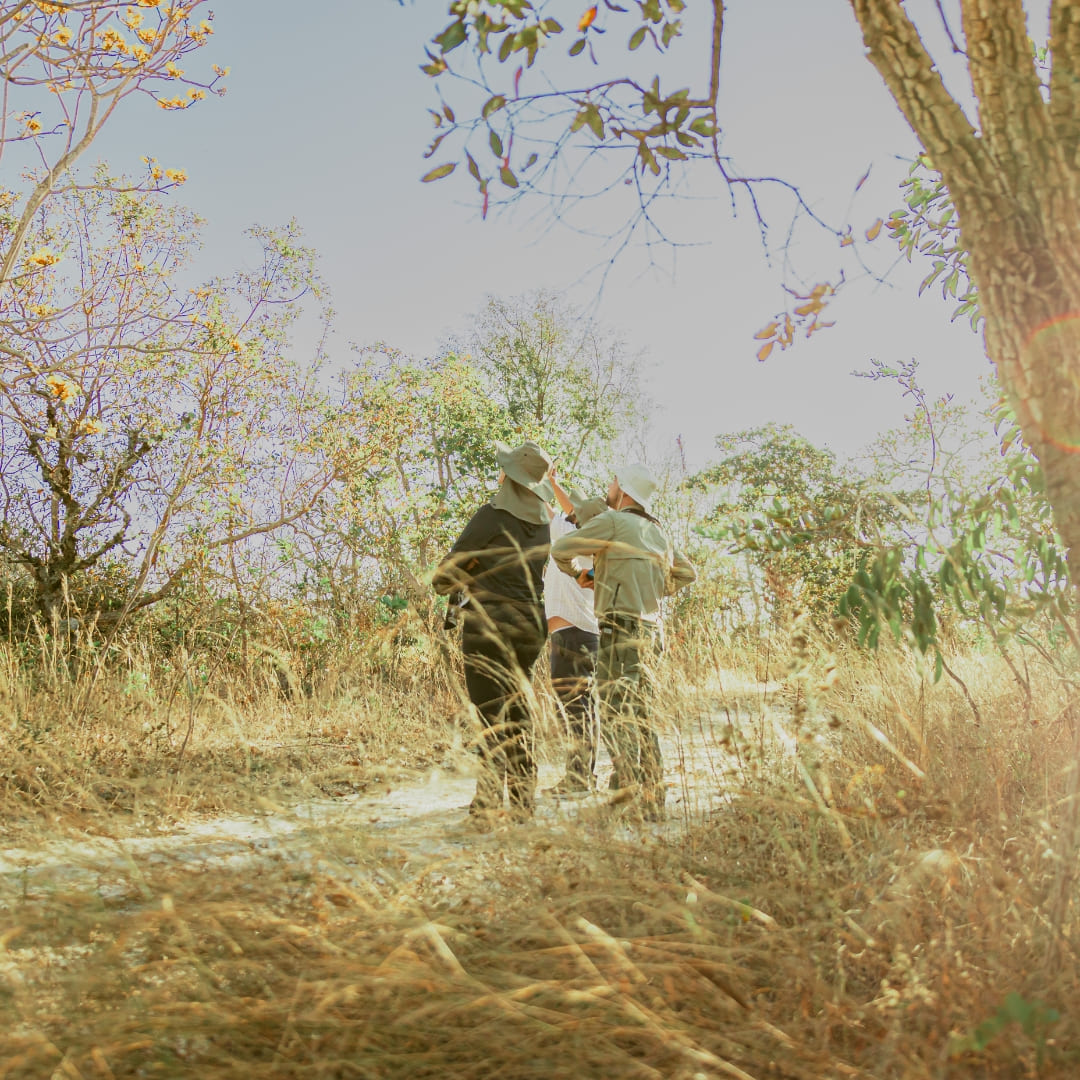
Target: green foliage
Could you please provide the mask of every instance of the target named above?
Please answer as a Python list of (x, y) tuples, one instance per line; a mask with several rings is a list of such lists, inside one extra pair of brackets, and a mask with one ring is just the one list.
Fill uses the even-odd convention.
[(904, 196), (904, 206), (891, 212), (887, 223), (891, 235), (909, 262), (917, 254), (934, 260), (932, 269), (919, 286), (919, 295), (940, 279), (942, 299), (954, 298), (959, 302), (951, 317), (968, 319), (973, 330), (977, 330), (982, 319), (977, 290), (970, 278), (968, 267), (968, 253), (961, 240), (960, 228), (952, 198), (944, 182), (925, 155), (920, 155), (911, 166), (908, 177), (901, 185)]
[[(588, 75), (589, 91), (570, 89), (555, 92), (561, 103), (553, 103), (548, 80), (534, 95), (522, 92), (522, 73), (532, 68), (542, 50), (552, 47), (567, 31), (559, 21), (535, 9), (527, 0), (487, 0), (483, 3), (453, 1), (449, 5), (450, 22), (433, 36), (421, 70), (433, 78), (460, 75), (469, 95), (476, 82), (467, 66), (477, 64), (488, 96), (474, 108), (462, 109), (462, 118), (448, 105), (431, 112), (439, 132), (428, 151), (428, 157), (451, 135), (478, 188), (485, 214), (488, 206), (489, 184), (496, 173), (507, 188), (520, 188), (519, 174), (564, 141), (561, 135), (587, 130), (597, 143), (632, 145), (635, 151), (629, 170), (640, 178), (662, 176), (666, 162), (683, 161), (692, 156), (711, 157), (718, 130), (714, 96), (693, 96), (688, 88), (662, 88), (659, 74), (648, 83), (639, 83), (621, 66), (648, 41), (657, 52), (665, 55), (682, 32), (685, 0), (640, 0), (627, 8), (611, 0), (586, 9), (577, 23), (577, 36), (567, 48), (571, 69), (584, 62), (610, 73), (598, 78)], [(474, 149), (480, 140), (489, 141), (497, 164), (486, 176), (476, 163), (483, 158)], [(450, 161), (423, 176), (426, 181), (448, 176), (457, 162)], [(455, 69), (451, 55), (463, 45), (472, 46)], [(605, 49), (600, 39), (610, 31), (622, 30)], [(553, 124), (535, 125), (536, 113)]]
[(883, 529), (898, 517), (893, 503), (865, 479), (840, 466), (832, 452), (814, 447), (789, 426), (770, 425), (717, 438), (717, 446), (728, 456), (690, 478), (689, 484), (702, 490), (719, 489), (720, 499), (705, 517), (699, 529), (703, 535), (727, 542), (732, 551), (749, 552), (754, 566), (763, 574), (775, 601), (789, 595), (821, 617), (832, 615), (866, 549), (876, 543)]
[(944, 625), (957, 622), (979, 627), (1002, 649), (1015, 637), (1030, 642), (1042, 632), (1052, 640), (1071, 631), (1071, 592), (1065, 552), (1056, 531), (1040, 467), (1024, 444), (1010, 411), (1000, 401), (981, 416), (989, 430), (993, 421), (997, 454), (971, 453), (960, 412), (948, 398), (931, 404), (918, 385), (914, 362), (896, 370), (876, 365), (875, 377), (896, 381), (918, 405), (900, 440), (897, 436), (879, 441), (877, 482), (886, 487), (904, 483), (904, 473), (893, 463), (901, 461), (911, 483), (911, 460), (925, 462), (918, 471), (919, 488), (910, 488), (903, 500), (906, 508), (901, 535), (865, 554), (840, 606), (841, 613), (856, 619), (859, 641), (876, 648), (882, 629), (934, 658), (940, 676)]
[(835, 615), (852, 622), (858, 645), (877, 650), (883, 634), (932, 659), (939, 678), (952, 637), (958, 632), (986, 636), (1004, 654), (1014, 640), (1053, 657), (1064, 639), (1072, 639), (1071, 589), (1064, 549), (1055, 529), (1041, 470), (1023, 442), (1011, 414), (1000, 402), (973, 419), (948, 398), (930, 402), (917, 382), (915, 362), (893, 369), (877, 364), (872, 376), (898, 384), (917, 404), (904, 429), (883, 436), (874, 449), (874, 472), (840, 470), (833, 455), (810, 445), (790, 428), (771, 426), (718, 439), (728, 457), (691, 478), (690, 485), (720, 498), (703, 517), (699, 532), (745, 554), (774, 611), (795, 603), (821, 620)]
[(305, 566), (297, 586), (327, 600), (340, 615), (352, 608), (354, 598), (375, 590), (419, 596), (424, 592), (419, 579), (444, 552), (464, 521), (495, 487), (494, 440), (514, 440), (515, 429), (473, 363), (453, 353), (429, 362), (416, 362), (386, 347), (362, 352), (357, 366), (343, 375), (341, 408), (337, 415), (342, 479), (314, 509), (304, 529), (282, 555), (286, 564)]
[(556, 294), (540, 292), (512, 299), (489, 298), (483, 310), (475, 317), (473, 334), (458, 349), (468, 350), (492, 400), (498, 403), (518, 437), (534, 437), (549, 451), (566, 474), (594, 472), (599, 483), (599, 465), (612, 443), (639, 420), (645, 410), (636, 360), (628, 355), (622, 343), (582, 318)]
[(1014, 991), (1009, 993), (995, 1013), (980, 1023), (967, 1035), (954, 1037), (950, 1049), (953, 1057), (969, 1052), (982, 1053), (999, 1035), (1015, 1024), (1035, 1044), (1037, 1056), (1037, 1067), (1041, 1067), (1045, 1056), (1049, 1029), (1061, 1020), (1061, 1013), (1037, 1000), (1030, 1001)]

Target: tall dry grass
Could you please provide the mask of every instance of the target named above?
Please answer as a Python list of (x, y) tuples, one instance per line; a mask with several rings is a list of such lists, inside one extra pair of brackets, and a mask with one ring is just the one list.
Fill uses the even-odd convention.
[[(955, 676), (938, 682), (899, 648), (867, 656), (798, 622), (765, 640), (734, 643), (718, 630), (673, 637), (662, 665), (657, 720), (666, 736), (673, 822), (660, 830), (634, 826), (600, 804), (483, 837), (448, 832), (425, 849), (347, 818), (281, 842), (265, 854), (209, 872), (177, 858), (130, 857), (130, 889), (109, 891), (7, 874), (0, 895), (0, 1077), (412, 1078), (703, 1077), (875, 1078), (1062, 1078), (1080, 1075), (1080, 925), (1077, 918), (1077, 728), (1070, 672), (1029, 656), (1030, 698), (999, 656), (973, 647), (949, 661)], [(326, 702), (283, 700), (278, 690), (245, 701), (221, 684), (200, 702), (183, 762), (175, 748), (186, 715), (157, 697), (134, 708), (116, 667), (89, 689), (78, 679), (32, 687), (9, 658), (4, 669), (4, 731), (22, 731), (14, 759), (29, 791), (5, 781), (5, 803), (32, 798), (43, 822), (107, 777), (128, 791), (158, 775), (163, 784), (192, 762), (209, 771), (200, 796), (230, 806), (271, 781), (236, 768), (260, 742), (311, 742), (317, 724), (346, 723), (376, 750), (410, 745), (419, 757), (447, 735), (430, 714), (458, 709), (440, 659), (408, 682), (343, 682)], [(266, 773), (284, 785), (293, 767), (272, 755)], [(556, 726), (548, 713), (545, 751), (557, 755)], [(232, 747), (233, 766), (212, 765)], [(111, 752), (92, 750), (116, 732)], [(132, 760), (147, 776), (125, 776)], [(52, 768), (40, 782), (27, 769)]]

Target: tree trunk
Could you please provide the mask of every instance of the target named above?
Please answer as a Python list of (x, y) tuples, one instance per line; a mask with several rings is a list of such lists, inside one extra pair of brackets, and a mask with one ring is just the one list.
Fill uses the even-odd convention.
[(1051, 12), (1052, 75), (1048, 102), (1034, 64), (1021, 0), (961, 0), (965, 51), (978, 109), (978, 132), (947, 90), (913, 23), (897, 0), (851, 0), (869, 55), (952, 195), (985, 323), (985, 345), (1027, 441), (1042, 465), (1057, 526), (1066, 547), (1074, 593), (1080, 589), (1080, 171), (1077, 160), (1080, 138), (1080, 6), (1055, 0)]

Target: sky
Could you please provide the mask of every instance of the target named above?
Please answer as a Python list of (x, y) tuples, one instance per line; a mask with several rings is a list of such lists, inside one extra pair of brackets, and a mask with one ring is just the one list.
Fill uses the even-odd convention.
[[(119, 170), (139, 171), (144, 154), (187, 171), (190, 180), (174, 194), (207, 221), (200, 267), (208, 275), (227, 272), (257, 257), (243, 230), (297, 219), (316, 251), (338, 315), (330, 353), (348, 364), (351, 346), (385, 342), (417, 358), (433, 356), (455, 335), (463, 335), (487, 295), (518, 296), (540, 288), (560, 291), (643, 357), (653, 407), (650, 453), (664, 459), (680, 438), (690, 468), (710, 460), (716, 436), (771, 422), (792, 424), (811, 441), (848, 456), (911, 411), (894, 386), (853, 377), (874, 358), (893, 365), (916, 357), (929, 392), (970, 397), (989, 368), (979, 339), (965, 323), (950, 323), (950, 305), (916, 288), (929, 266), (895, 266), (885, 283), (853, 276), (830, 312), (838, 325), (758, 364), (754, 335), (782, 305), (780, 248), (789, 214), (770, 202), (771, 247), (764, 248), (748, 204), (736, 204), (711, 171), (695, 170), (681, 186), (684, 197), (663, 209), (665, 225), (685, 247), (624, 250), (604, 277), (599, 271), (611, 257), (601, 238), (556, 223), (541, 200), (526, 201), (480, 220), (474, 186), (464, 176), (422, 185), (436, 86), (419, 70), (425, 42), (446, 24), (446, 0), (370, 0), (301, 5), (280, 0), (230, 0), (215, 7), (212, 43), (190, 61), (230, 67), (227, 94), (185, 113), (168, 113), (136, 102), (109, 129), (92, 152)], [(861, 232), (901, 203), (897, 186), (918, 146), (864, 53), (848, 0), (734, 0), (728, 5), (722, 72), (723, 149), (746, 173), (782, 176), (797, 183), (817, 212)], [(800, 229), (792, 252), (808, 286), (829, 278), (841, 264), (835, 240)], [(669, 75), (701, 85), (701, 35), (689, 33)], [(592, 231), (602, 233), (627, 210), (618, 193), (597, 209)], [(876, 268), (889, 268), (896, 256), (884, 231), (866, 253)], [(549, 0), (548, 8), (572, 27), (584, 0)], [(933, 10), (933, 0), (908, 0), (910, 11)], [(871, 175), (853, 200), (855, 185), (869, 168)]]

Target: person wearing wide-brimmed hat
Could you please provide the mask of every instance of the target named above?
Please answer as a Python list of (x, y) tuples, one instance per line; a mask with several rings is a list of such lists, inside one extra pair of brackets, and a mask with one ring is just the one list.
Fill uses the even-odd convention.
[[(612, 787), (633, 790), (644, 817), (655, 820), (663, 817), (665, 797), (662, 757), (656, 731), (649, 723), (648, 713), (651, 694), (651, 672), (660, 647), (659, 619), (662, 599), (696, 580), (696, 572), (687, 559), (674, 548), (669, 536), (650, 511), (658, 484), (645, 465), (631, 464), (619, 468), (609, 488), (607, 502), (610, 509), (573, 532), (558, 539), (552, 547), (552, 559), (561, 571), (595, 588), (595, 608), (600, 634), (596, 681), (600, 705), (601, 732), (613, 761)], [(589, 580), (577, 560), (583, 557), (593, 558), (593, 577)]]
[[(565, 774), (548, 792), (557, 795), (586, 794), (595, 787), (595, 773), (598, 745), (598, 731), (592, 691), (599, 641), (599, 629), (594, 610), (594, 593), (549, 563), (545, 575), (545, 607), (549, 637), (550, 678), (566, 725), (568, 744)], [(574, 489), (563, 490), (556, 485), (555, 493), (563, 513), (553, 517), (550, 529), (553, 543), (608, 509), (604, 498), (587, 499)], [(586, 569), (592, 562), (586, 557), (580, 561)]]
[(514, 449), (497, 442), (496, 457), (501, 470), (499, 492), (475, 513), (433, 575), (433, 587), (441, 595), (463, 590), (467, 597), (461, 631), (467, 693), (479, 715), (483, 730), (479, 744), (481, 771), (469, 813), (483, 821), (503, 808), (504, 784), (513, 817), (526, 818), (533, 813), (537, 769), (533, 754), (529, 680), (547, 636), (543, 605), (543, 574), (550, 547), (550, 502), (554, 501), (550, 458), (535, 442), (527, 441)]

